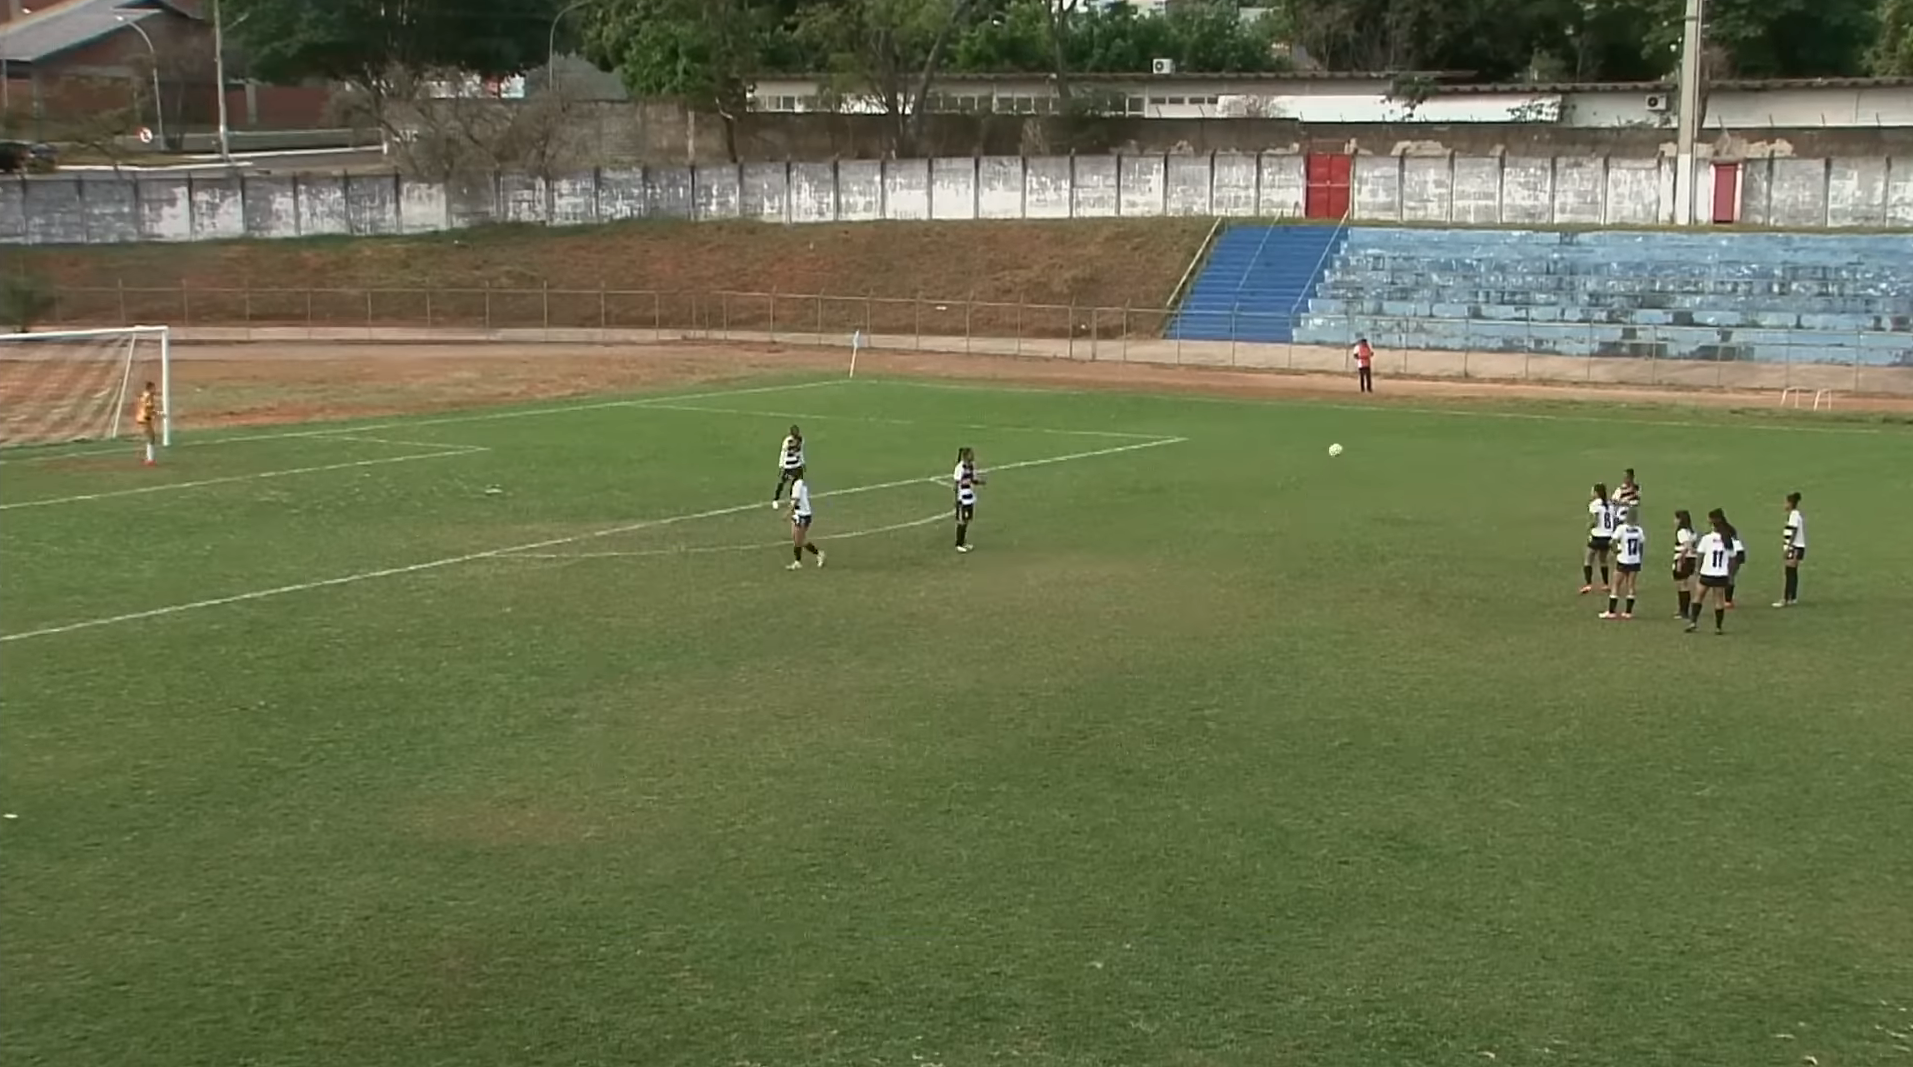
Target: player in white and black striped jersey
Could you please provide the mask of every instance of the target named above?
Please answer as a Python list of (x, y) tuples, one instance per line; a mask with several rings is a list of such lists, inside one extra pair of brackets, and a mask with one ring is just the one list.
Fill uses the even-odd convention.
[(1613, 489), (1612, 502), (1637, 516), (1641, 514), (1641, 487), (1635, 479), (1635, 470), (1627, 467), (1624, 471), (1622, 482)]
[(963, 447), (958, 450), (957, 461), (953, 474), (954, 503), (955, 507), (955, 547), (959, 553), (969, 553), (973, 548), (967, 538), (968, 528), (974, 517), (977, 500), (977, 486), (984, 484), (984, 477), (977, 471), (973, 448)]
[(790, 570), (801, 570), (803, 555), (807, 551), (814, 556), (818, 567), (823, 567), (826, 561), (825, 554), (810, 539), (810, 531), (814, 516), (808, 482), (800, 474), (791, 487), (791, 505), (790, 518), (792, 529), (793, 560), (786, 568)]
[(1807, 554), (1807, 533), (1804, 515), (1800, 508), (1802, 496), (1798, 491), (1787, 494), (1786, 500), (1787, 517), (1783, 533), (1784, 589), (1782, 599), (1774, 604), (1777, 609), (1797, 605), (1799, 592), (1799, 569)]
[(799, 427), (793, 423), (780, 446), (778, 456), (778, 479), (771, 503), (773, 508), (778, 507), (786, 488), (803, 478), (806, 470), (806, 462), (804, 441)]

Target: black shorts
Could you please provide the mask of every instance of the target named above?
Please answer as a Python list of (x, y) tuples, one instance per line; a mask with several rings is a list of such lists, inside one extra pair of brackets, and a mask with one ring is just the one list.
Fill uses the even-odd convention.
[(808, 530), (812, 523), (813, 516), (807, 515), (801, 516), (793, 515), (792, 520), (792, 527), (803, 530)]
[(958, 503), (955, 507), (955, 515), (956, 521), (966, 523), (973, 521), (975, 510), (975, 505)]
[(1612, 537), (1591, 536), (1587, 545), (1588, 549), (1598, 553), (1605, 553), (1611, 550)]
[(1627, 563), (1621, 563), (1616, 565), (1619, 572), (1625, 574), (1633, 574), (1638, 573), (1642, 570), (1642, 565), (1638, 563), (1629, 564)]
[(1788, 547), (1785, 554), (1788, 561), (1796, 562), (1803, 561), (1807, 555), (1807, 549), (1804, 547)]
[(1732, 576), (1710, 576), (1704, 575), (1699, 578), (1700, 585), (1707, 588), (1714, 588), (1723, 589), (1733, 584)]
[(780, 478), (785, 481), (793, 481), (803, 477), (804, 473), (804, 467), (784, 467), (780, 466), (778, 470)]

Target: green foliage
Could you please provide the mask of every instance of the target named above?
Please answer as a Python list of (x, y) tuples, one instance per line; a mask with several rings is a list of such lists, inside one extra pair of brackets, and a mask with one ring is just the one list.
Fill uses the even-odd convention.
[(748, 0), (612, 0), (591, 11), (584, 35), (585, 55), (601, 66), (618, 71), (627, 87), (635, 96), (676, 98), (693, 107), (734, 115), (743, 108), (753, 76), (765, 66), (778, 25), (776, 12), (770, 6)]
[(1882, 0), (1878, 15), (1878, 30), (1874, 44), (1868, 55), (1868, 64), (1871, 73), (1877, 76), (1913, 76), (1913, 0)]
[(52, 311), (54, 300), (52, 288), (42, 277), (33, 274), (19, 273), (0, 277), (0, 323), (14, 332), (26, 333)]
[[(1866, 52), (1874, 37), (1876, 0), (1709, 0), (1706, 9), (1706, 36), (1715, 64), (1710, 72), (1717, 76), (1772, 77), (1852, 76), (1864, 70)], [(1676, 66), (1683, 25), (1684, 0), (1601, 0), (1634, 24), (1643, 57), (1659, 61), (1661, 74), (1671, 73)]]
[(454, 69), (484, 76), (519, 73), (544, 63), (557, 6), (554, 0), (328, 0), (226, 0), (228, 35), (247, 52), (254, 75), (269, 81), (290, 81), (308, 77), (323, 77), (367, 84), (395, 69), (414, 73), (435, 69)]

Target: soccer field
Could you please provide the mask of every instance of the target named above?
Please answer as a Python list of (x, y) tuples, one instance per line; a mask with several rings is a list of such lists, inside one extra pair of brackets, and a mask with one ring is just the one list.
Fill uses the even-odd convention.
[[(0, 909), (5, 1062), (59, 1065), (914, 1065), (1851, 1064), (1913, 1064), (1913, 429), (1883, 422), (1586, 404), (1415, 408), (995, 389), (914, 381), (778, 379), (689, 393), (226, 434), (183, 432), (156, 472), (131, 457), (24, 452), (0, 460), (0, 668), (4, 673)], [(1638, 467), (1651, 541), (1639, 620), (1607, 623), (1578, 588), (1588, 485)], [(1725, 638), (1682, 634), (1667, 573), (1674, 508), (1727, 508), (1753, 553)], [(768, 506), (777, 444), (791, 421), (805, 429), (825, 568), (788, 573), (788, 521)], [(1813, 539), (1798, 610), (1776, 611), (1783, 493), (1802, 490)], [(991, 471), (967, 557), (952, 551), (948, 473), (963, 444)]]

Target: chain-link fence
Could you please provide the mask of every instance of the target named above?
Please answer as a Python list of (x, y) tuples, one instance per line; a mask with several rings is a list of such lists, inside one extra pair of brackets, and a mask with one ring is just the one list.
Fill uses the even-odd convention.
[[(879, 349), (1176, 365), (1326, 372), (1349, 372), (1355, 330), (1335, 344), (1243, 339), (1293, 336), (1298, 317), (1234, 310), (1209, 330), (1238, 340), (1180, 339), (1174, 309), (1007, 302), (932, 296), (856, 296), (771, 292), (682, 292), (489, 287), (460, 289), (353, 288), (163, 287), (62, 287), (45, 323), (65, 327), (168, 323), (184, 341), (473, 341), (603, 343), (714, 341), (847, 346), (858, 332)], [(1744, 390), (1810, 389), (1913, 396), (1913, 333), (1854, 331), (1848, 334), (1765, 331), (1759, 360), (1725, 347), (1705, 358), (1668, 358), (1660, 327), (1638, 326), (1624, 345), (1602, 340), (1602, 326), (1540, 321), (1417, 318), (1414, 338), (1454, 336), (1454, 348), (1409, 347), (1406, 336), (1364, 330), (1377, 352), (1377, 373), (1417, 377)], [(1598, 355), (1559, 355), (1560, 350), (1603, 351)]]

